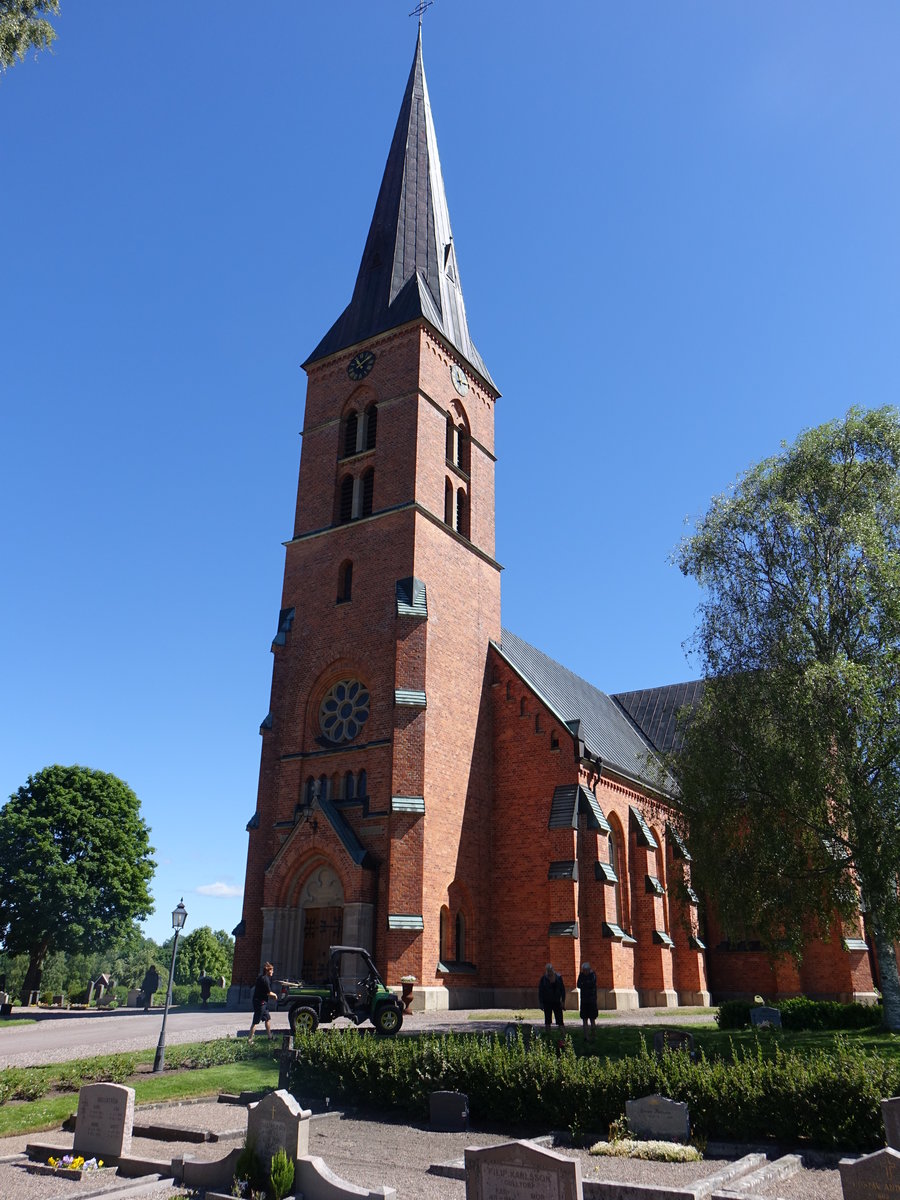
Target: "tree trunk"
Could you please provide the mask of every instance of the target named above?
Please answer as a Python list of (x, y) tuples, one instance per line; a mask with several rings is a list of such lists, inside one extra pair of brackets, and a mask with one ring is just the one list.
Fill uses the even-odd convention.
[(29, 963), (22, 986), (21, 1003), (27, 1005), (32, 991), (39, 991), (44, 963), (48, 952), (48, 944), (45, 942), (31, 949)]
[(883, 1005), (883, 1026), (891, 1032), (900, 1032), (900, 976), (893, 939), (883, 934), (878, 919), (874, 916), (871, 924), (872, 934), (879, 971)]

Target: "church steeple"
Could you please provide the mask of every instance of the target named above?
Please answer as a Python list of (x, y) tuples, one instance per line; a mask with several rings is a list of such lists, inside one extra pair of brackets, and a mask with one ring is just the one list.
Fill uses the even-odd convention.
[(350, 304), (309, 357), (304, 366), (420, 317), (433, 326), (489, 385), (494, 386), (485, 364), (470, 338), (460, 282), (423, 63), (420, 26), (414, 58)]

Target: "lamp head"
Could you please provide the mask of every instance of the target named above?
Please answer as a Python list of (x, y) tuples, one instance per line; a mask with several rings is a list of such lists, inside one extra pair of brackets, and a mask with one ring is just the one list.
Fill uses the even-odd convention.
[(181, 930), (184, 926), (188, 915), (183, 903), (183, 896), (172, 913), (172, 925), (174, 930)]

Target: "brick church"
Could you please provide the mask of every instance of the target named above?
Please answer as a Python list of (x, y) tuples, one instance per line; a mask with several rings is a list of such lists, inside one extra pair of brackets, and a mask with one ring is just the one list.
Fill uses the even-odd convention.
[(305, 362), (308, 381), (296, 510), (275, 640), (270, 710), (263, 723), (258, 803), (251, 819), (243, 915), (237, 930), (231, 1000), (245, 998), (263, 960), (274, 962), (276, 978), (320, 978), (332, 943), (367, 946), (389, 985), (414, 975), (416, 1008), (536, 1004), (536, 985), (545, 963), (551, 960), (571, 988), (584, 959), (597, 971), (600, 1007), (675, 1006), (738, 994), (864, 996), (873, 992), (868, 951), (859, 931), (812, 946), (801, 967), (774, 964), (754, 943), (731, 946), (711, 928), (691, 887), (691, 855), (664, 818), (668, 782), (653, 752), (672, 748), (676, 710), (695, 699), (699, 683), (609, 697), (502, 627), (494, 512), (494, 413), (500, 394), (469, 332), (423, 64), (421, 31), (351, 300)]

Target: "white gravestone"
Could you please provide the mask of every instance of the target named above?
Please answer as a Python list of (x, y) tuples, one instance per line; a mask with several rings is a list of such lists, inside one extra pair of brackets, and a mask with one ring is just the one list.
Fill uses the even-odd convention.
[(626, 1119), (634, 1137), (640, 1139), (656, 1139), (679, 1142), (688, 1142), (690, 1134), (688, 1107), (686, 1103), (675, 1101), (657, 1094), (626, 1102)]
[(465, 1148), (466, 1184), (466, 1200), (583, 1200), (580, 1162), (521, 1141), (515, 1141), (481, 1149)]
[(128, 1154), (131, 1148), (134, 1111), (135, 1092), (133, 1088), (113, 1083), (97, 1083), (84, 1086), (80, 1089), (73, 1149), (75, 1156), (82, 1155), (87, 1159), (94, 1157), (106, 1159)]
[(257, 1156), (263, 1164), (267, 1164), (278, 1149), (284, 1149), (288, 1157), (296, 1164), (297, 1159), (308, 1154), (310, 1110), (304, 1110), (293, 1096), (285, 1090), (277, 1090), (251, 1106), (248, 1115), (247, 1141), (253, 1144)]

